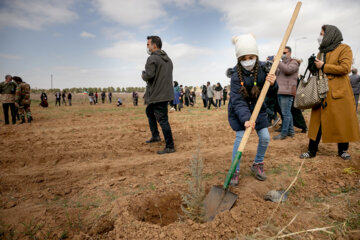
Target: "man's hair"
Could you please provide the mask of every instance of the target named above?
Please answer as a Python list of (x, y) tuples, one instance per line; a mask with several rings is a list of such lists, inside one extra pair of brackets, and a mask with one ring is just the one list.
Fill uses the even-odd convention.
[(149, 36), (147, 37), (148, 41), (150, 39), (152, 44), (154, 44), (158, 47), (157, 48), (161, 49), (162, 47), (162, 42), (160, 37), (156, 36)]
[(351, 70), (353, 74), (357, 74), (358, 71), (357, 68), (352, 68), (352, 70)]
[(23, 81), (22, 80), (20, 77), (16, 76), (15, 77), (14, 75), (13, 80), (18, 83)]
[(8, 75), (5, 76), (5, 79), (9, 78), (8, 77), (12, 78), (12, 76), (8, 74)]
[(291, 53), (292, 52), (291, 47), (287, 46), (284, 48), (289, 49), (287, 50)]
[(210, 81), (208, 81), (207, 84), (210, 85)]

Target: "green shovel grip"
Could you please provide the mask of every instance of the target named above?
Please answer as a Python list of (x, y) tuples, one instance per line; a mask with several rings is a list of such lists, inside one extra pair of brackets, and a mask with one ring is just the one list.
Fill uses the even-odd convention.
[(238, 151), (235, 156), (235, 160), (233, 161), (226, 177), (226, 179), (223, 187), (226, 191), (227, 190), (230, 183), (232, 177), (241, 158), (242, 154), (242, 152)]

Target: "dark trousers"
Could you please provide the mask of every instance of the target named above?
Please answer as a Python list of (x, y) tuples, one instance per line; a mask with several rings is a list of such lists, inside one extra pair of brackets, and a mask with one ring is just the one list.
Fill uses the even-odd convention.
[(307, 130), (307, 128), (306, 123), (301, 110), (296, 108), (294, 108), (294, 102), (291, 109), (291, 113), (293, 117), (293, 122), (294, 126), (303, 130)]
[(10, 109), (12, 120), (12, 124), (16, 124), (16, 112), (15, 103), (3, 103), (3, 108), (5, 124), (9, 124), (9, 107)]
[(216, 106), (220, 108), (221, 106), (221, 99), (216, 99)]
[[(316, 140), (315, 141), (311, 139), (309, 140), (309, 144), (308, 149), (310, 153), (314, 156), (315, 156), (317, 151), (318, 151), (318, 146), (320, 142), (322, 133), (321, 129), (321, 125), (320, 127), (317, 136)], [(338, 143), (338, 154), (340, 155), (344, 152), (348, 150), (349, 146), (349, 145), (348, 141), (347, 143)]]
[(111, 103), (112, 102), (112, 98), (110, 96), (109, 98), (109, 102)]
[(207, 106), (207, 99), (202, 98), (204, 99), (202, 99), (203, 101), (204, 108), (208, 107)]
[(213, 100), (213, 98), (208, 98), (208, 110), (209, 108), (210, 110), (211, 104), (215, 107), (217, 107)]
[(226, 104), (226, 100), (228, 99), (223, 98), (223, 104), (225, 107)]
[(60, 106), (60, 98), (56, 98), (56, 101), (55, 106), (56, 106), (58, 102), (59, 106)]
[(356, 106), (356, 110), (357, 112), (359, 98), (359, 94), (354, 94)]
[(159, 136), (158, 126), (157, 128), (157, 122), (159, 123), (163, 133), (166, 145), (166, 148), (174, 148), (174, 144), (170, 125), (168, 121), (168, 102), (160, 102), (158, 103), (153, 103), (148, 105), (146, 109), (146, 114), (148, 119), (149, 125), (152, 135), (153, 139), (154, 138)]

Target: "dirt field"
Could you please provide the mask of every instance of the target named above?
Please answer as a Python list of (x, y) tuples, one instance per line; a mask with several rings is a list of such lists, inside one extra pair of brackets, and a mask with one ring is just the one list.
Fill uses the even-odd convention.
[[(336, 144), (321, 144), (317, 157), (305, 162), (297, 180), (289, 194), (289, 199), (279, 207), (273, 218), (268, 219), (278, 204), (262, 200), (264, 196), (271, 189), (286, 189), (294, 178), (302, 162), (297, 156), (306, 149), (308, 141), (307, 136), (296, 129), (297, 133), (293, 139), (271, 141), (265, 159), (265, 168), (268, 178), (265, 182), (258, 182), (250, 173), (249, 169), (255, 155), (258, 137), (253, 132), (242, 157), (240, 185), (230, 189), (239, 196), (234, 208), (220, 214), (211, 222), (201, 224), (190, 221), (179, 221), (181, 195), (188, 190), (189, 162), (198, 147), (204, 162), (203, 176), (207, 191), (213, 186), (223, 184), (227, 170), (230, 166), (232, 148), (235, 135), (227, 121), (227, 108), (207, 111), (198, 102), (196, 108), (186, 108), (182, 111), (169, 114), (177, 153), (160, 156), (154, 153), (164, 147), (163, 136), (161, 143), (145, 144), (150, 135), (144, 106), (133, 107), (129, 98), (125, 96), (125, 106), (119, 108), (108, 103), (90, 106), (85, 98), (80, 95), (75, 98), (73, 106), (54, 107), (53, 101), (47, 109), (40, 108), (37, 101), (33, 101), (32, 110), (34, 121), (30, 124), (4, 126), (0, 121), (0, 239), (262, 239), (274, 236), (297, 215), (296, 219), (280, 234), (287, 234), (305, 230), (331, 226), (326, 232), (317, 231), (294, 235), (286, 239), (360, 239), (360, 143), (350, 143), (351, 161), (345, 161), (336, 156), (337, 150)], [(309, 112), (305, 112), (305, 118), (309, 121)], [(270, 129), (271, 136), (275, 135), (274, 129)]]

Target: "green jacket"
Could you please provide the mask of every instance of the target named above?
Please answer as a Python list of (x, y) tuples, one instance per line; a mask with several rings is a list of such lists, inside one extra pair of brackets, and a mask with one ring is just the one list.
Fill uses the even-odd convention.
[(17, 86), (17, 85), (15, 82), (11, 81), (7, 83), (6, 84), (4, 80), (4, 82), (0, 83), (0, 87), (1, 101), (3, 103), (14, 103), (15, 101), (15, 94)]
[(24, 82), (22, 82), (17, 86), (16, 90), (15, 99), (16, 103), (17, 103), (21, 106), (26, 105), (30, 105), (31, 102), (30, 97), (30, 85)]

